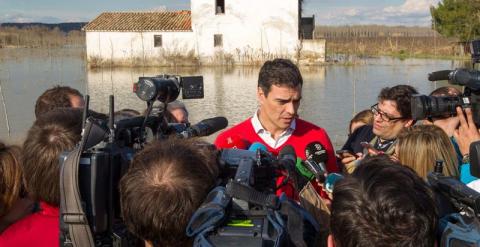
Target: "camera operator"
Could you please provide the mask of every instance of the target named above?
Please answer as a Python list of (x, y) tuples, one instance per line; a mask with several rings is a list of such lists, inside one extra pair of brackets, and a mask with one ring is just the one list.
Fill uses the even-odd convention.
[[(305, 150), (308, 144), (314, 142), (318, 142), (323, 146), (326, 151), (328, 158), (326, 165), (328, 172), (334, 172), (338, 171), (332, 145), (329, 137), (325, 130), (308, 122), (298, 118), (297, 111), (301, 101), (303, 80), (298, 68), (292, 61), (285, 59), (277, 59), (265, 62), (259, 73), (257, 92), (257, 99), (260, 106), (253, 116), (220, 134), (215, 141), (216, 148), (227, 148), (230, 139), (240, 139), (239, 142), (245, 141), (251, 144), (256, 142), (264, 145), (273, 155), (277, 155), (282, 148), (287, 145), (292, 145), (295, 150), (297, 158), (306, 159)], [(289, 198), (294, 198), (297, 196), (291, 183), (280, 187), (277, 193), (285, 192)], [(277, 186), (283, 184), (283, 178), (277, 179)]]
[(433, 193), (425, 181), (421, 178), (411, 169), (393, 161), (387, 156), (382, 155), (364, 159), (361, 165), (350, 175), (336, 183), (333, 192), (333, 201), (331, 207), (331, 214), (330, 223), (332, 235), (329, 237), (328, 246), (359, 246), (434, 246), (435, 242), (438, 217)]
[(129, 170), (121, 180), (120, 187), (122, 216), (129, 230), (137, 236), (145, 241), (146, 246), (187, 246), (192, 244), (191, 240), (187, 238), (185, 229), (190, 218), (203, 201), (210, 189), (214, 186), (219, 172), (214, 151), (209, 146), (194, 140), (169, 139), (164, 141), (150, 144), (135, 156)]
[(394, 153), (394, 149), (397, 136), (404, 129), (413, 125), (415, 121), (412, 118), (410, 106), (411, 96), (417, 93), (416, 89), (408, 85), (398, 85), (390, 88), (388, 87), (382, 89), (378, 97), (378, 102), (370, 107), (374, 117), (373, 126), (368, 125), (358, 128), (348, 139), (342, 149), (349, 151), (339, 154), (341, 161), (345, 166), (346, 170), (351, 173), (356, 167), (357, 162), (365, 155), (363, 152), (365, 148), (360, 144), (363, 142), (370, 142), (370, 147), (368, 148), (369, 154), (376, 153), (384, 153), (390, 155)]
[(33, 246), (59, 246), (59, 211), (60, 197), (59, 186), (60, 176), (59, 157), (61, 153), (74, 148), (81, 138), (82, 118), (82, 113), (79, 109), (59, 108), (40, 115), (37, 119), (29, 131), (23, 146), (24, 153), (22, 159), (23, 169), (28, 192), (38, 203), (38, 207), (34, 213), (27, 216), (13, 224), (0, 235), (0, 246)]
[(180, 102), (182, 101), (175, 100), (167, 104), (167, 109), (165, 116), (167, 118), (167, 122), (172, 123), (189, 123), (188, 116), (188, 112), (184, 103)]
[(35, 114), (36, 118), (45, 113), (54, 109), (59, 108), (71, 107), (72, 108), (83, 108), (85, 104), (82, 94), (77, 90), (67, 86), (56, 86), (47, 90), (39, 96), (36, 102), (35, 107)]

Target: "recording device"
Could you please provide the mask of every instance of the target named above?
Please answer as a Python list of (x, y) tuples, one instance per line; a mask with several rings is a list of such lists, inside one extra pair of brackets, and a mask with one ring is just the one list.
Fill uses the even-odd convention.
[[(456, 212), (444, 216), (439, 220), (440, 246), (478, 246), (480, 243), (480, 223), (479, 219), (480, 213), (480, 193), (473, 190), (453, 177), (447, 177), (442, 174), (443, 166), (443, 161), (437, 161), (435, 165), (434, 171), (427, 175), (427, 179), (432, 188), (437, 193), (437, 200), (443, 204), (450, 202), (452, 206), (456, 209)], [(441, 201), (446, 198), (447, 201)], [(446, 205), (440, 205), (442, 208)]]
[(188, 138), (209, 135), (227, 126), (228, 122), (224, 117), (218, 117), (204, 120), (192, 126), (168, 125), (163, 115), (149, 116), (155, 99), (164, 102), (165, 108), (167, 103), (176, 99), (183, 86), (183, 98), (196, 98), (203, 97), (203, 79), (199, 77), (191, 77), (169, 76), (164, 75), (155, 77), (141, 77), (136, 85), (135, 91), (139, 98), (146, 101), (148, 107), (146, 117), (136, 117), (115, 122), (114, 115), (114, 98), (110, 95), (109, 117), (108, 121), (87, 117), (89, 97), (85, 97), (84, 122), (81, 142), (73, 151), (66, 153), (60, 157), (61, 171), (61, 183), (60, 187), (61, 197), (61, 237), (60, 241), (62, 246), (135, 246), (139, 241), (128, 232), (122, 222), (120, 215), (120, 206), (118, 186), (119, 181), (127, 170), (135, 152), (143, 148), (146, 143), (156, 140), (161, 140), (172, 135), (182, 138)]
[(200, 208), (194, 213), (186, 229), (187, 236), (194, 237), (194, 246), (293, 246), (312, 246), (316, 240), (315, 236), (318, 231), (318, 225), (308, 213), (294, 202), (289, 201), (284, 195), (278, 198), (275, 194), (276, 188), (275, 179), (279, 171), (287, 171), (289, 177), (295, 177), (290, 172), (295, 169), (296, 156), (293, 147), (289, 146), (284, 147), (276, 158), (266, 151), (266, 147), (260, 143), (253, 143), (249, 150), (231, 149), (222, 149), (219, 154), (219, 163), (223, 174), (220, 186), (211, 191)]
[[(445, 70), (433, 72), (428, 75), (429, 81), (448, 80), (449, 84), (464, 86), (464, 90), (463, 95), (457, 97), (447, 96), (438, 97), (436, 96), (416, 95), (412, 96), (411, 105), (412, 116), (414, 120), (419, 120), (433, 118), (442, 118), (454, 116), (456, 115), (456, 107), (460, 106), (460, 107), (464, 108), (468, 107), (472, 108), (474, 122), (478, 125), (480, 124), (480, 71), (464, 69), (456, 69), (454, 70)], [(472, 63), (474, 69), (476, 63), (479, 63), (480, 53), (480, 40), (470, 41), (470, 50)]]
[(478, 178), (480, 178), (480, 141), (477, 141), (470, 144), (469, 151), (470, 171), (472, 175)]

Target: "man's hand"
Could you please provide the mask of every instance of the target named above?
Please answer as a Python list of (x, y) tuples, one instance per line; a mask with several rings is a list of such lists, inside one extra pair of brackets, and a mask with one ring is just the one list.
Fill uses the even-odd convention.
[(469, 154), (469, 148), (471, 143), (480, 140), (480, 134), (473, 120), (473, 114), (470, 108), (465, 108), (465, 116), (460, 106), (456, 108), (458, 118), (460, 122), (459, 128), (454, 131), (454, 137), (457, 142), (462, 155)]

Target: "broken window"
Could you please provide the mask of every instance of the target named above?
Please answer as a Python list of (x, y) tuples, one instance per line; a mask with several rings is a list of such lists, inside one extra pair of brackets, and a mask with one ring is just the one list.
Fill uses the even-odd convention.
[(215, 14), (224, 14), (225, 12), (225, 0), (216, 0), (215, 10)]
[(214, 47), (223, 47), (223, 39), (222, 34), (214, 34)]
[(162, 35), (154, 35), (154, 47), (162, 47)]

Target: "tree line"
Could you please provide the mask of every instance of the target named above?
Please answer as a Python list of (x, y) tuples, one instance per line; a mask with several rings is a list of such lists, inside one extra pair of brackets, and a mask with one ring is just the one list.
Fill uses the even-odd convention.
[(42, 48), (74, 47), (81, 47), (85, 46), (85, 33), (82, 31), (75, 30), (68, 32), (63, 32), (57, 27), (52, 29), (50, 28), (38, 26), (30, 26), (22, 28), (12, 27), (0, 27), (0, 48), (15, 47)]

